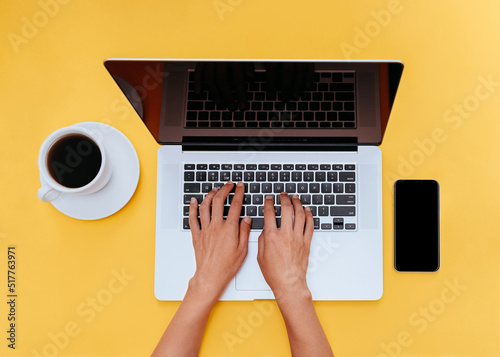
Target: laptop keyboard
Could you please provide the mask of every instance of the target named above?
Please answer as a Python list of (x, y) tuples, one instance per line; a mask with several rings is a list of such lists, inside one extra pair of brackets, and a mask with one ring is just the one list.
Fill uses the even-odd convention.
[(306, 129), (311, 128), (346, 128), (351, 129), (356, 128), (355, 93), (355, 71), (342, 72), (334, 71), (327, 71), (315, 72), (315, 79), (310, 91), (303, 92), (299, 99), (283, 103), (280, 92), (276, 98), (267, 98), (265, 75), (264, 71), (256, 72), (254, 81), (248, 83), (247, 92), (248, 109), (244, 111), (217, 110), (215, 103), (211, 101), (207, 92), (195, 93), (194, 72), (189, 71), (187, 111), (185, 126), (189, 128), (298, 128)]
[[(196, 197), (199, 204), (213, 187), (221, 188), (229, 179), (233, 182), (243, 181), (245, 185), (244, 201), (240, 217), (248, 216), (252, 217), (252, 229), (262, 230), (264, 224), (263, 203), (266, 195), (273, 195), (278, 228), (281, 222), (280, 192), (286, 191), (289, 195), (298, 194), (303, 206), (310, 206), (314, 217), (314, 225), (316, 230), (328, 231), (335, 230), (356, 230), (357, 226), (356, 209), (356, 165), (352, 163), (346, 163), (326, 164), (322, 163), (312, 164), (285, 164), (263, 163), (244, 164), (232, 163), (217, 164), (213, 163), (185, 163), (183, 175), (183, 212), (182, 225), (184, 230), (189, 230), (189, 205), (191, 197)], [(234, 194), (234, 188), (226, 200), (224, 208), (224, 217), (226, 217)]]

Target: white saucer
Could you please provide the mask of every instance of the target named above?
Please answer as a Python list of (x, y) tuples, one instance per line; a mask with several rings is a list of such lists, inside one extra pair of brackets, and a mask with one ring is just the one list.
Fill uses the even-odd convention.
[(94, 122), (82, 122), (74, 125), (80, 126), (95, 133), (98, 137), (102, 137), (102, 141), (109, 159), (112, 171), (111, 178), (105, 187), (99, 191), (92, 194), (82, 195), (62, 193), (56, 200), (51, 202), (59, 211), (70, 217), (83, 220), (95, 220), (107, 217), (115, 213), (125, 206), (135, 192), (138, 183), (140, 170), (138, 156), (132, 144), (126, 136), (116, 129), (106, 124)]

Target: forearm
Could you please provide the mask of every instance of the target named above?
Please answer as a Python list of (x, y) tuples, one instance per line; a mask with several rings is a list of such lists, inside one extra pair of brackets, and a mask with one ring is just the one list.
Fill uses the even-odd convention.
[(153, 356), (198, 356), (200, 347), (206, 324), (212, 309), (219, 297), (216, 292), (205, 286), (195, 279), (191, 279), (190, 283), (184, 299), (163, 335), (152, 355)]
[(312, 299), (311, 294), (308, 289), (302, 289), (298, 292), (281, 297), (277, 301), (279, 307), (285, 323), (287, 330), (292, 356), (296, 357), (307, 356), (314, 356), (321, 357), (326, 356), (333, 357), (333, 353), (328, 341), (317, 316)]

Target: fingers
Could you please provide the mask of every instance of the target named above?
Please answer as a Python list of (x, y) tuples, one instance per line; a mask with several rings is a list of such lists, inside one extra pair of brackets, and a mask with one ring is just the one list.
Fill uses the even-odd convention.
[(251, 218), (247, 216), (243, 218), (240, 224), (238, 249), (239, 248), (240, 249), (247, 250), (248, 246), (248, 241), (250, 232), (251, 224)]
[(264, 204), (264, 229), (275, 229), (277, 228), (276, 221), (276, 217), (274, 207), (273, 197), (269, 195), (265, 197)]
[(200, 226), (198, 220), (198, 204), (197, 199), (193, 197), (190, 202), (189, 213), (189, 223), (190, 229), (194, 240), (198, 235), (200, 232)]
[(293, 195), (292, 200), (293, 205), (294, 209), (295, 218), (294, 223), (294, 227), (293, 227), (298, 233), (302, 233), (304, 231), (305, 215), (304, 209), (298, 195)]
[[(210, 223), (211, 219), (211, 214), (210, 209), (212, 202), (213, 197), (217, 194), (218, 190), (217, 188), (213, 188), (207, 195), (203, 200), (199, 207), (201, 226), (203, 228), (207, 227)], [(191, 205), (190, 207), (190, 217), (191, 215)], [(191, 225), (191, 221), (189, 221), (190, 223)]]
[(285, 228), (289, 231), (291, 231), (293, 227), (293, 207), (291, 203), (288, 195), (285, 191), (280, 194), (281, 208), (281, 228)]
[[(228, 195), (232, 189), (234, 185), (230, 180), (224, 186), (220, 188), (218, 193), (213, 197), (212, 202), (212, 221), (219, 220), (223, 220), (224, 204)], [(241, 206), (240, 209), (241, 212)]]
[(237, 183), (234, 196), (231, 203), (227, 217), (227, 221), (239, 222), (239, 219), (243, 203), (243, 199), (244, 191), (245, 190), (243, 182), (242, 183), (241, 181)]
[(314, 219), (312, 213), (312, 212), (309, 206), (307, 206), (304, 211), (305, 213), (305, 218), (304, 237), (304, 241), (309, 249), (314, 231)]

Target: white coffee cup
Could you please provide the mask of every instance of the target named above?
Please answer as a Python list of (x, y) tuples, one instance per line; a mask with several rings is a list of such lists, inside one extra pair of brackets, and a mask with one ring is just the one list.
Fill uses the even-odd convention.
[[(38, 192), (39, 199), (45, 202), (54, 201), (61, 193), (83, 195), (94, 193), (103, 188), (108, 182), (111, 176), (111, 170), (106, 152), (101, 138), (83, 127), (77, 124), (59, 129), (48, 136), (43, 143), (40, 149), (38, 163), (42, 185)], [(65, 162), (49, 163), (48, 157), (54, 144), (60, 143), (61, 139), (67, 138), (76, 135), (82, 135), (94, 142), (100, 151), (101, 157), (101, 162), (99, 170), (95, 176), (90, 182), (78, 187), (67, 187), (57, 181), (64, 183), (64, 176), (75, 172), (86, 158), (92, 153), (93, 147), (90, 141), (84, 139), (80, 140), (74, 149), (68, 145), (64, 149)], [(50, 164), (53, 172), (49, 168)]]

